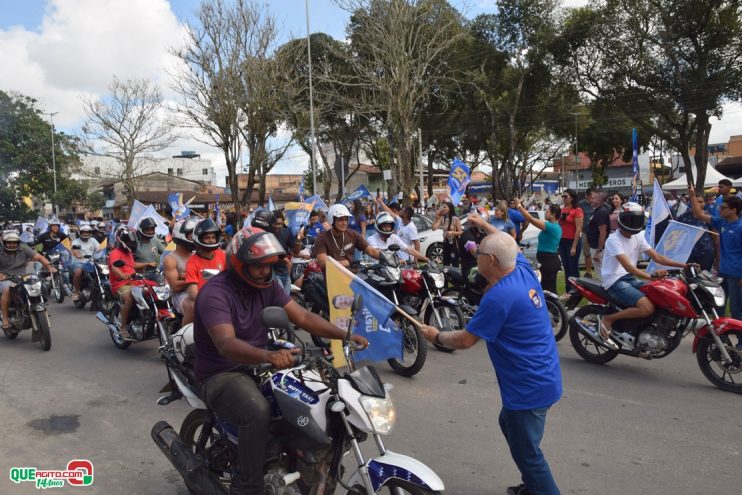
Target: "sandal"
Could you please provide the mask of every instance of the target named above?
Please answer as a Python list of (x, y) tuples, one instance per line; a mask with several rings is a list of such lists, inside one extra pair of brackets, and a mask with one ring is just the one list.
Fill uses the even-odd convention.
[(599, 317), (599, 334), (601, 339), (606, 346), (610, 349), (614, 351), (619, 350), (619, 346), (612, 338), (612, 330), (605, 326), (603, 322), (602, 318)]

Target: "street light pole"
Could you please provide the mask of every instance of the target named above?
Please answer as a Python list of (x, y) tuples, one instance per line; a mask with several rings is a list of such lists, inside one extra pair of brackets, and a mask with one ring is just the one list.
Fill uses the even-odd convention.
[(571, 112), (572, 115), (574, 115), (575, 127), (575, 191), (579, 192), (579, 161), (578, 140), (578, 133), (577, 120), (578, 112)]
[(316, 155), (316, 143), (314, 123), (313, 95), (312, 67), (310, 33), (309, 8), (309, 0), (305, 0), (305, 7), (307, 31), (307, 52), (308, 62), (309, 84), (310, 121), (311, 156), (311, 164), (313, 180), (313, 193), (318, 194), (317, 190)]
[(49, 112), (48, 115), (50, 116), (51, 124), (52, 151), (53, 177), (53, 189), (55, 196), (53, 203), (52, 201), (53, 211), (54, 217), (58, 219), (58, 211), (56, 201), (57, 188), (56, 171), (55, 148), (54, 133), (54, 129), (53, 116), (59, 113), (57, 112)]

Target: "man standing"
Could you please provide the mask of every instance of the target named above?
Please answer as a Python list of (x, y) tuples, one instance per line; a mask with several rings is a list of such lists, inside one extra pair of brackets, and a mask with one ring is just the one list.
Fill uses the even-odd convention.
[[(719, 194), (716, 198), (714, 204), (714, 211), (711, 216), (719, 216), (721, 203), (730, 197), (735, 196), (731, 193), (733, 185), (729, 179), (721, 179), (718, 183), (718, 188)], [(736, 197), (742, 197), (741, 193), (737, 193)]]
[(606, 240), (608, 236), (610, 227), (610, 215), (611, 211), (609, 206), (606, 202), (606, 193), (602, 191), (597, 191), (591, 193), (591, 206), (593, 210), (587, 227), (588, 251), (592, 251), (592, 260), (597, 276), (600, 276), (601, 272), (602, 258)]
[(513, 458), (521, 474), (523, 483), (507, 489), (507, 495), (551, 495), (560, 494), (540, 447), (548, 409), (561, 398), (562, 390), (559, 358), (543, 293), (538, 279), (512, 237), (495, 229), (475, 215), (470, 215), (469, 221), (492, 233), (482, 241), (477, 254), (479, 272), (488, 282), (481, 305), (465, 329), (441, 333), (435, 328), (423, 325), (421, 329), (426, 339), (436, 344), (459, 349), (471, 347), (481, 339), (485, 340), (500, 389), (502, 401), (499, 423)]
[(528, 225), (525, 218), (516, 207), (516, 203), (514, 199), (510, 199), (508, 206), (508, 218), (512, 221), (515, 226), (516, 242), (520, 243), (522, 238), (523, 232), (527, 227)]
[[(587, 230), (583, 228), (582, 235), (582, 245), (585, 267), (585, 277), (592, 278), (592, 269), (593, 261)], [(588, 225), (594, 211), (594, 207), (592, 203), (594, 192), (592, 188), (588, 188), (585, 193), (585, 197), (579, 201), (578, 205), (583, 211), (584, 216), (583, 221), (583, 225)], [(601, 271), (598, 267), (598, 273)]]

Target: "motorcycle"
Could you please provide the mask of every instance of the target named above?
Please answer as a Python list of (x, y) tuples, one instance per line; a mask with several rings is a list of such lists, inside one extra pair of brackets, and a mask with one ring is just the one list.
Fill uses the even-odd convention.
[[(443, 296), (457, 301), (464, 315), (467, 322), (472, 318), (479, 306), (487, 283), (485, 279), (477, 273), (474, 268), (467, 278), (458, 267), (444, 267), (443, 271), (446, 279), (446, 285), (450, 287), (443, 292)], [(549, 291), (544, 290), (545, 305), (549, 315), (555, 340), (559, 341), (568, 333), (568, 316), (567, 311), (557, 295)], [(542, 280), (538, 264), (530, 262), (539, 281)]]
[[(130, 338), (124, 338), (121, 333), (121, 319), (120, 314), (123, 303), (118, 297), (114, 297), (114, 301), (107, 314), (102, 311), (97, 311), (96, 318), (107, 326), (112, 340), (116, 347), (123, 350), (127, 349), (134, 341), (139, 342), (159, 337), (160, 345), (166, 345), (167, 336), (178, 329), (178, 318), (171, 306), (169, 300), (171, 291), (162, 274), (158, 272), (148, 272), (144, 274), (133, 274), (131, 293), (134, 299), (134, 304), (129, 315), (129, 323), (128, 327)], [(118, 268), (125, 266), (123, 261), (119, 260), (113, 264)]]
[[(599, 332), (599, 320), (601, 316), (622, 310), (626, 307), (615, 299), (596, 280), (581, 278), (569, 280), (579, 293), (591, 303), (578, 309), (570, 320), (570, 340), (577, 353), (586, 361), (601, 364), (609, 362), (619, 355), (649, 359), (663, 358), (673, 352), (679, 345), (683, 337), (692, 331), (695, 335), (692, 350), (696, 355), (698, 364), (705, 377), (718, 388), (729, 392), (742, 393), (742, 325), (742, 321), (718, 316), (717, 306), (724, 304), (725, 294), (718, 280), (707, 272), (700, 272), (692, 265), (686, 269), (670, 271), (669, 277), (652, 281), (639, 288), (655, 306), (656, 312), (648, 318), (617, 320), (612, 327), (612, 338), (619, 345), (619, 350), (611, 350), (604, 343)], [(732, 336), (736, 337), (737, 347), (732, 340)], [(699, 329), (699, 319), (703, 322)]]
[(4, 331), (6, 338), (15, 339), (21, 331), (32, 328), (32, 342), (39, 342), (44, 352), (51, 349), (50, 322), (43, 293), (42, 281), (36, 273), (22, 276), (14, 275), (6, 275), (6, 280), (10, 281), (16, 285), (11, 289), (11, 297), (9, 311), (9, 323), (12, 328)]
[[(371, 495), (387, 491), (420, 495), (440, 493), (445, 489), (442, 480), (427, 466), (414, 458), (395, 453), (385, 448), (382, 437), (392, 433), (397, 414), (390, 395), (391, 385), (383, 383), (373, 367), (354, 369), (352, 357), (353, 345), (350, 340), (351, 322), (343, 348), (350, 367), (347, 373), (336, 369), (322, 348), (301, 343), (303, 351), (296, 365), (290, 369), (276, 370), (269, 365), (243, 366), (241, 371), (255, 377), (264, 396), (271, 406), (272, 418), (264, 468), (266, 493), (285, 495), (337, 493), (338, 484), (345, 495)], [(221, 419), (204, 403), (192, 373), (192, 325), (188, 325), (176, 332), (161, 351), (174, 386), (172, 392), (157, 402), (163, 406), (183, 397), (193, 409), (185, 418), (178, 432), (165, 421), (156, 422), (151, 431), (153, 440), (182, 476), (189, 491), (195, 495), (227, 494), (233, 480), (238, 476), (237, 427)], [(270, 330), (269, 335), (294, 331), (285, 312), (281, 307), (266, 307), (261, 314), (262, 325)], [(380, 454), (367, 460), (359, 445), (372, 436)], [(272, 348), (292, 348), (293, 344), (283, 341), (272, 341)], [(354, 314), (361, 305), (357, 297), (353, 307)], [(355, 463), (342, 462), (351, 453)]]
[(49, 262), (56, 270), (54, 273), (44, 270), (39, 271), (43, 286), (45, 296), (49, 299), (53, 298), (58, 303), (63, 303), (66, 295), (71, 293), (71, 289), (68, 282), (64, 279), (66, 273), (61, 253), (57, 252), (50, 252), (45, 255)]
[(99, 309), (105, 314), (111, 313), (114, 300), (108, 281), (109, 269), (106, 258), (99, 258), (94, 260), (89, 256), (85, 256), (86, 262), (84, 266), (80, 287), (80, 294), (78, 300), (74, 301), (74, 305), (78, 308), (83, 309), (88, 302), (91, 302), (90, 310)]
[[(428, 264), (419, 269), (411, 268), (402, 270), (402, 284), (399, 291), (399, 299), (401, 303), (415, 308), (418, 314), (423, 315), (423, 320), (426, 325), (434, 326), (443, 331), (450, 331), (464, 328), (467, 321), (456, 300), (442, 295), (442, 290), (445, 286), (445, 275), (442, 269), (434, 264)], [(436, 349), (446, 352), (453, 352), (454, 349), (435, 344)]]

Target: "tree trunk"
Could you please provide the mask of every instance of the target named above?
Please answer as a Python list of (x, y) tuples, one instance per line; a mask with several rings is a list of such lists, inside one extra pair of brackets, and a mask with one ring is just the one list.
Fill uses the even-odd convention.
[(434, 169), (433, 167), (434, 163), (434, 153), (430, 152), (428, 154), (427, 177), (428, 175), (427, 182), (427, 189), (429, 198), (433, 198), (433, 191)]
[(239, 218), (241, 206), (239, 199), (239, 181), (236, 172), (237, 158), (235, 157), (230, 160), (229, 156), (225, 152), (225, 157), (228, 170), (227, 183), (230, 189), (230, 193), (233, 204), (236, 218)]
[(708, 114), (704, 112), (703, 114), (697, 115), (695, 124), (696, 130), (695, 152), (694, 156), (696, 165), (697, 176), (696, 181), (696, 190), (703, 191), (705, 181), (708, 156), (708, 142), (711, 129)]

